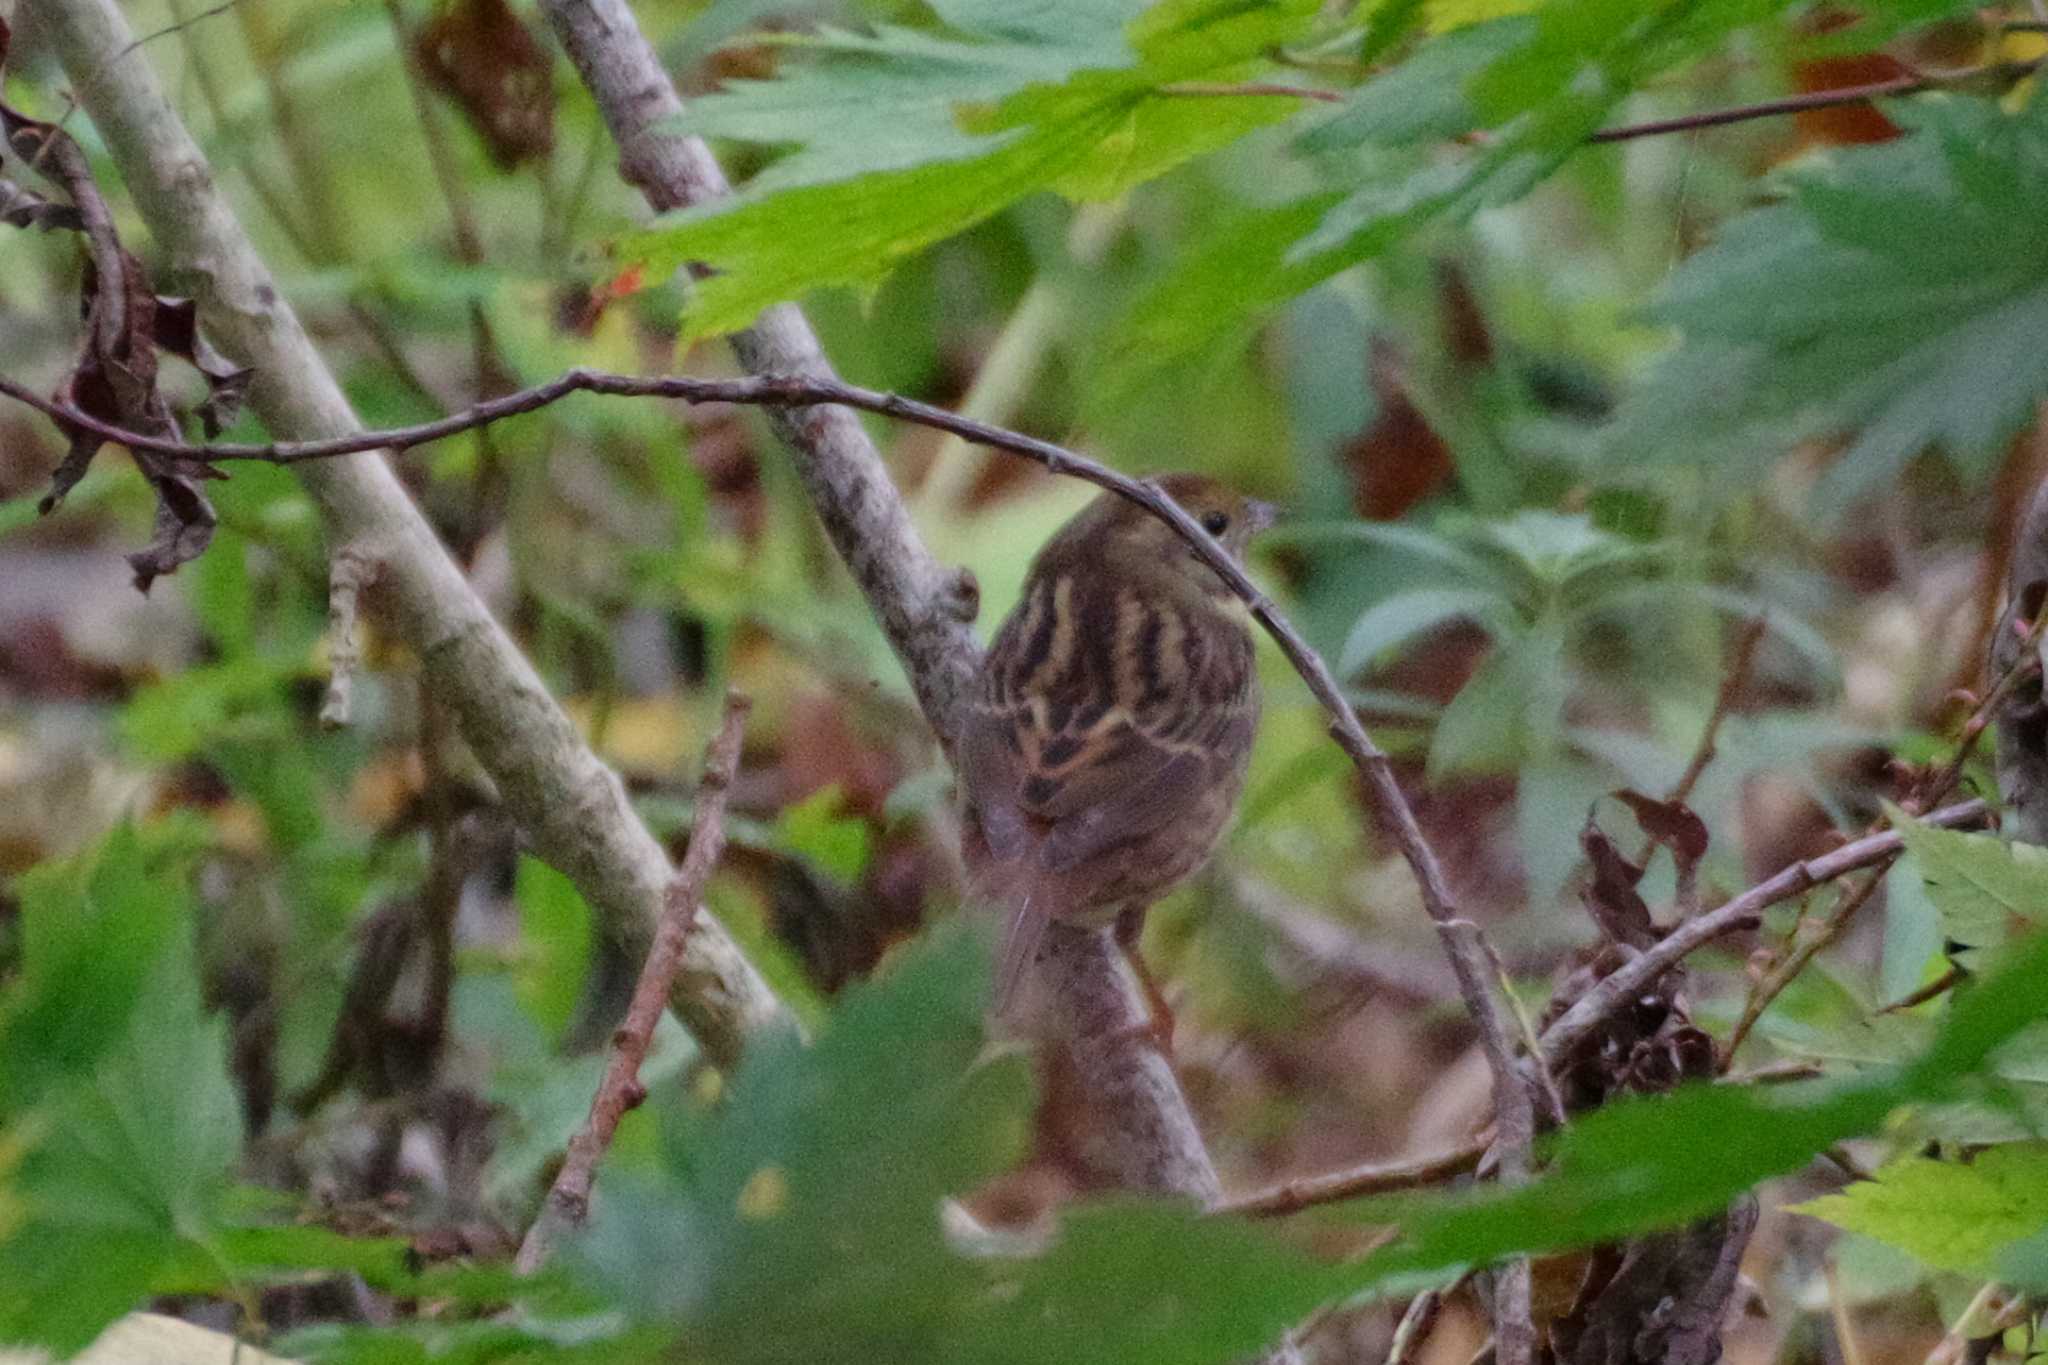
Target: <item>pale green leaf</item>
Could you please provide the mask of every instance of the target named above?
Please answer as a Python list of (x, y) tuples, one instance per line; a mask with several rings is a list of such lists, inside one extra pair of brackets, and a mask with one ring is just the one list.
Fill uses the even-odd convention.
[[(1267, 98), (1214, 101), (1159, 95), (1158, 87), (1187, 81), (1236, 79), (1270, 48), (1303, 31), (1316, 13), (1310, 0), (1167, 0), (1131, 18), (1122, 42), (1111, 43), (1100, 19), (1056, 43), (1050, 8), (1028, 23), (992, 18), (980, 27), (1003, 35), (994, 43), (966, 43), (894, 28), (869, 37), (837, 33), (811, 42), (821, 56), (839, 61), (775, 83), (742, 88), (694, 119), (698, 129), (772, 140), (801, 138), (805, 147), (727, 200), (678, 214), (620, 243), (622, 258), (661, 272), (698, 260), (718, 271), (695, 286), (686, 313), (686, 336), (694, 337), (746, 325), (764, 306), (825, 286), (871, 285), (922, 248), (974, 225), (1033, 191), (1055, 186), (1080, 197), (1111, 197), (1249, 129), (1292, 112), (1296, 100)], [(1000, 11), (963, 2), (947, 9), (956, 26)]]
[(1939, 913), (1943, 934), (1958, 943), (1976, 948), (2006, 942), (2017, 925), (2048, 920), (2048, 850), (1983, 834), (1940, 829), (1922, 824), (1895, 807), (1887, 807), (1893, 825), (1914, 857), (1928, 895)]
[(1905, 1250), (1936, 1269), (1983, 1276), (1994, 1274), (1998, 1259), (2014, 1244), (2048, 1229), (2048, 1143), (1997, 1145), (1964, 1162), (1914, 1157), (1886, 1164), (1871, 1180), (1856, 1182), (1840, 1193), (1793, 1205), (1792, 1209)]

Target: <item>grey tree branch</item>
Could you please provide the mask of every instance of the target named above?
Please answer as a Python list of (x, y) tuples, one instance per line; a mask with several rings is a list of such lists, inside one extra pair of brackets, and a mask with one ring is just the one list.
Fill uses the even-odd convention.
[[(589, 750), (528, 662), (479, 600), (384, 461), (367, 459), (308, 465), (296, 472), (314, 503), (330, 546), (350, 546), (382, 567), (375, 600), (392, 632), (412, 647), (435, 695), (445, 704), (539, 855), (571, 877), (608, 933), (638, 958), (644, 954), (670, 873), (668, 857), (629, 806), (617, 777)], [(331, 438), (360, 430), (354, 414), (215, 184), (212, 170), (171, 105), (115, 0), (47, 0), (38, 15), (169, 265), (197, 297), (211, 338), (237, 363), (256, 370), (248, 400), (271, 431), (297, 438)], [(789, 1014), (721, 926), (707, 916), (693, 936), (670, 1003), (712, 1059), (730, 1066), (753, 1030), (792, 1025)]]

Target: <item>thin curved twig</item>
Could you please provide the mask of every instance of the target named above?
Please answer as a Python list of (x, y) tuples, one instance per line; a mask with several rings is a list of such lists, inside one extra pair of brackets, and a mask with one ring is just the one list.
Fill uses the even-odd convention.
[(1951, 72), (1916, 72), (1862, 85), (1816, 91), (1766, 101), (1598, 130), (1587, 137), (1589, 143), (1603, 144), (1729, 125), (1766, 118), (1867, 103), (1938, 89), (1956, 89), (1989, 82), (2005, 89), (2037, 71), (2043, 62), (2037, 60), (1998, 62)]

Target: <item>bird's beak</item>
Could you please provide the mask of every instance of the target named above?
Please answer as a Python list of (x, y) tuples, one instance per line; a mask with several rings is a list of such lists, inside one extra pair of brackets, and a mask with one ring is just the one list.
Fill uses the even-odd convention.
[(1248, 510), (1251, 532), (1255, 534), (1270, 528), (1278, 521), (1282, 509), (1276, 504), (1254, 499), (1248, 501)]

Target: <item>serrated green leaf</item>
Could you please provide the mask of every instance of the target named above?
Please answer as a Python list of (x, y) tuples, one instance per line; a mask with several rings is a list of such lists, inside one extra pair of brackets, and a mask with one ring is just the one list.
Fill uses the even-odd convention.
[[(194, 1249), (205, 1255), (240, 1136), (221, 1023), (206, 1017), (201, 1001), (185, 878), (159, 866), (148, 879), (147, 896), (124, 894), (97, 908), (88, 894), (63, 907), (116, 941), (130, 937), (129, 917), (156, 922), (150, 957), (134, 983), (119, 1035), (100, 1050), (89, 1072), (47, 1089), (40, 1139), (24, 1158), (18, 1183), (24, 1226), (0, 1247), (0, 1284), (45, 1287), (21, 1299), (0, 1294), (0, 1341), (35, 1342), (65, 1353), (80, 1349), (110, 1320), (158, 1288), (165, 1271)], [(111, 878), (130, 886), (145, 867), (135, 835), (118, 831), (101, 852), (87, 886), (105, 891)], [(94, 961), (65, 983), (66, 991), (89, 997), (108, 985)], [(23, 1041), (10, 1029), (9, 1050)]]
[(2048, 115), (2038, 102), (2011, 116), (1987, 100), (1953, 96), (1897, 111), (1913, 133), (1888, 145), (1842, 153), (1831, 174), (1798, 180), (1786, 202), (1749, 214), (1726, 227), (1715, 245), (1680, 266), (1651, 317), (1683, 328), (1684, 340), (1618, 414), (1614, 437), (1628, 451), (1711, 461), (1746, 447), (1751, 463), (1816, 434), (1849, 428), (1858, 436), (1832, 466), (1816, 494), (1824, 510), (1837, 511), (1923, 449), (1937, 446), (1979, 475), (2048, 389), (2048, 377), (2033, 360), (2048, 342), (2048, 233), (2041, 208), (2048, 203)]
[(1460, 135), (1479, 125), (1479, 114), (1465, 92), (1471, 79), (1507, 52), (1527, 42), (1534, 33), (1534, 22), (1523, 17), (1468, 26), (1421, 45), (1413, 56), (1390, 71), (1360, 84), (1333, 115), (1309, 129), (1297, 142), (1302, 151), (1318, 153), (1367, 144), (1392, 145)]
[(1588, 107), (1575, 114), (1564, 128), (1533, 119), (1489, 145), (1427, 161), (1403, 176), (1373, 179), (1329, 208), (1309, 234), (1291, 246), (1285, 259), (1292, 267), (1320, 263), (1324, 276), (1371, 258), (1425, 225), (1462, 222), (1483, 209), (1518, 199), (1551, 173), (1598, 123), (1605, 110)]
[(1965, 946), (1979, 947), (2006, 942), (2017, 924), (2048, 920), (2048, 849), (1999, 839), (1992, 835), (1940, 829), (1922, 824), (1895, 807), (1886, 806), (1893, 826), (1917, 864), (1927, 893), (1940, 915), (1943, 935)]
[(1290, 250), (1344, 196), (1333, 191), (1221, 220), (1204, 236), (1181, 248), (1175, 266), (1141, 292), (1104, 342), (1100, 355), (1116, 362), (1102, 367), (1107, 377), (1096, 391), (1096, 402), (1107, 407), (1121, 403), (1132, 385), (1162, 367), (1219, 350), (1248, 336), (1267, 311), (1343, 269), (1346, 263), (1336, 257), (1291, 260)]
[(959, 126), (956, 110), (963, 105), (986, 105), (1034, 84), (1060, 82), (1079, 68), (1126, 68), (1138, 59), (1123, 38), (1122, 25), (1137, 12), (1137, 6), (1116, 3), (1057, 5), (1069, 22), (1027, 37), (974, 34), (977, 5), (950, 5), (949, 20), (961, 35), (881, 25), (865, 33), (829, 29), (782, 41), (792, 54), (778, 80), (736, 81), (696, 101), (675, 121), (676, 131), (706, 136), (798, 147), (751, 181), (750, 193), (824, 182), (979, 155), (988, 149)]
[(21, 971), (0, 996), (0, 1116), (17, 1114), (37, 1102), (48, 1087), (83, 1076), (125, 1034), (144, 987), (185, 922), (183, 883), (189, 858), (200, 846), (200, 831), (183, 821), (144, 831), (121, 825), (96, 850), (62, 863), (46, 863), (27, 872), (18, 883), (22, 938)]
[(1097, 109), (1091, 119), (984, 140), (996, 149), (978, 156), (818, 185), (806, 185), (694, 209), (620, 241), (617, 252), (623, 260), (666, 273), (693, 259), (710, 263), (721, 271), (692, 287), (686, 314), (686, 334), (695, 337), (744, 327), (764, 308), (817, 287), (873, 283), (903, 258), (988, 217), (1010, 202), (1074, 169), (1116, 125), (1117, 112)]
[(2048, 1143), (2024, 1143), (1991, 1147), (1965, 1162), (1915, 1157), (1889, 1163), (1870, 1180), (1856, 1182), (1840, 1193), (1790, 1206), (1790, 1211), (1806, 1214), (1905, 1250), (1936, 1269), (1986, 1276), (1995, 1274), (2000, 1258), (2018, 1241), (2048, 1230)]
[[(1029, 1071), (1020, 1057), (984, 1060), (987, 947), (963, 924), (900, 956), (880, 978), (847, 991), (821, 1040), (809, 1046), (789, 1035), (753, 1044), (715, 1120), (691, 1124), (672, 1114), (668, 1125), (673, 1184), (658, 1187), (611, 1170), (602, 1177), (610, 1195), (581, 1252), (591, 1286), (649, 1319), (676, 1322), (693, 1348), (723, 1361), (948, 1358), (931, 1347), (977, 1292), (974, 1266), (949, 1250), (941, 1225), (941, 1199), (966, 1192), (1010, 1161), (1024, 1135), (1029, 1103)], [(776, 1330), (763, 1334), (758, 1308), (775, 1303)]]
[(1134, 104), (1076, 167), (1052, 180), (1050, 188), (1073, 200), (1107, 202), (1185, 162), (1225, 146), (1255, 129), (1291, 116), (1300, 104), (1293, 96), (1230, 96), (1149, 98)]
[(206, 1237), (238, 1145), (234, 1092), (225, 1068), (225, 1042), (221, 1024), (205, 1017), (189, 941), (181, 949), (175, 937), (167, 943), (141, 989), (125, 1038), (100, 1061), (91, 1079), (75, 1087), (57, 1104), (53, 1135), (24, 1168), (35, 1217), (99, 1227), (143, 1229), (195, 1241)]
[[(1307, 27), (1317, 7), (1306, 0), (1168, 0), (1136, 14), (1121, 43), (1109, 45), (1098, 22), (1083, 45), (1041, 50), (1046, 33), (1032, 31), (1027, 53), (991, 63), (991, 50), (894, 30), (871, 40), (838, 33), (814, 44), (845, 60), (858, 53), (860, 69), (807, 77), (773, 95), (749, 86), (713, 108), (720, 127), (735, 134), (772, 137), (801, 133), (809, 148), (727, 201), (691, 210), (623, 240), (619, 255), (659, 272), (701, 260), (720, 272), (694, 286), (685, 319), (686, 339), (745, 325), (765, 306), (822, 286), (872, 285), (910, 254), (973, 225), (1034, 191), (1054, 186), (1084, 197), (1108, 197), (1294, 109), (1292, 99), (1193, 99), (1158, 95), (1158, 87), (1199, 79), (1235, 79), (1245, 64)], [(991, 18), (1013, 40), (1032, 26)], [(963, 2), (948, 12), (960, 24), (974, 7)]]

